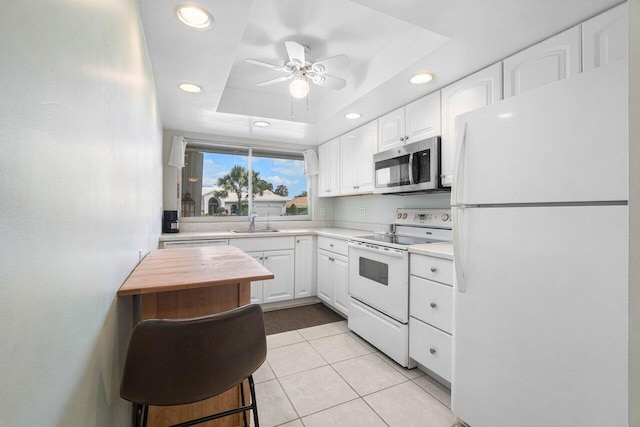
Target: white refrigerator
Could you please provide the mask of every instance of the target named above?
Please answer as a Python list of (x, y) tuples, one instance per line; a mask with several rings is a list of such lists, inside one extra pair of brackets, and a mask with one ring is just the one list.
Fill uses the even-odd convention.
[(627, 392), (628, 324), (628, 201), (627, 63), (623, 60), (460, 116), (452, 201), (455, 267), (452, 399), (452, 411), (471, 427), (627, 426), (628, 409)]

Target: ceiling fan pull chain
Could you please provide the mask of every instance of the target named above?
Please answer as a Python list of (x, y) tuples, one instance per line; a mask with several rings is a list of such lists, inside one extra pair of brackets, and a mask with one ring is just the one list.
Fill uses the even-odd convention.
[(293, 105), (293, 100), (291, 97), (291, 119), (293, 122), (294, 118)]

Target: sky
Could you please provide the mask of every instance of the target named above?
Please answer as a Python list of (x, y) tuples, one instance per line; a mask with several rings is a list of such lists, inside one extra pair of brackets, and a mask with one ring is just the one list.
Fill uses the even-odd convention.
[[(307, 181), (304, 172), (304, 160), (290, 160), (259, 157), (253, 156), (253, 170), (259, 172), (260, 178), (272, 184), (274, 189), (279, 185), (285, 185), (289, 191), (289, 197), (292, 198), (307, 190)], [(218, 179), (228, 173), (234, 165), (240, 165), (248, 169), (248, 158), (245, 156), (237, 155), (219, 154), (204, 152), (203, 163), (203, 178), (202, 176), (203, 187), (211, 187), (216, 184)]]

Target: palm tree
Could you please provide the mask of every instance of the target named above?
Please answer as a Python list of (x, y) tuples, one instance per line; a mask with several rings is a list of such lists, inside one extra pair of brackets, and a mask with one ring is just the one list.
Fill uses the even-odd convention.
[[(229, 173), (218, 179), (217, 184), (221, 189), (214, 192), (214, 197), (219, 198), (227, 198), (231, 192), (236, 195), (238, 202), (238, 214), (242, 213), (242, 192), (248, 192), (249, 181), (247, 169), (239, 165), (234, 165)], [(252, 193), (262, 195), (265, 190), (271, 190), (273, 186), (259, 177), (259, 172), (253, 171), (252, 175), (253, 179)]]

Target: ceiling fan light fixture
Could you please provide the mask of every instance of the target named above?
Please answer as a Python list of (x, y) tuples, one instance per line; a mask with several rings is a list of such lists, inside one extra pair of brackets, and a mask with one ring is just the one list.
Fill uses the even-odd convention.
[(410, 78), (409, 82), (412, 84), (417, 85), (425, 84), (433, 80), (434, 76), (432, 73), (423, 72), (414, 75)]
[(192, 28), (199, 29), (207, 29), (211, 27), (213, 22), (213, 17), (208, 11), (201, 7), (191, 4), (179, 4), (174, 10), (176, 17), (184, 24)]
[(185, 92), (192, 93), (197, 93), (201, 92), (202, 88), (199, 86), (193, 83), (183, 82), (178, 85), (179, 89), (180, 89)]
[(290, 93), (294, 98), (301, 99), (307, 96), (309, 92), (309, 86), (305, 76), (301, 76), (299, 77), (295, 77), (293, 81), (290, 83), (289, 88)]
[(270, 123), (266, 121), (255, 121), (253, 124), (254, 126), (259, 127), (266, 127), (270, 126)]
[(361, 118), (363, 116), (359, 113), (355, 112), (349, 112), (344, 115), (345, 118), (350, 120), (357, 119)]

